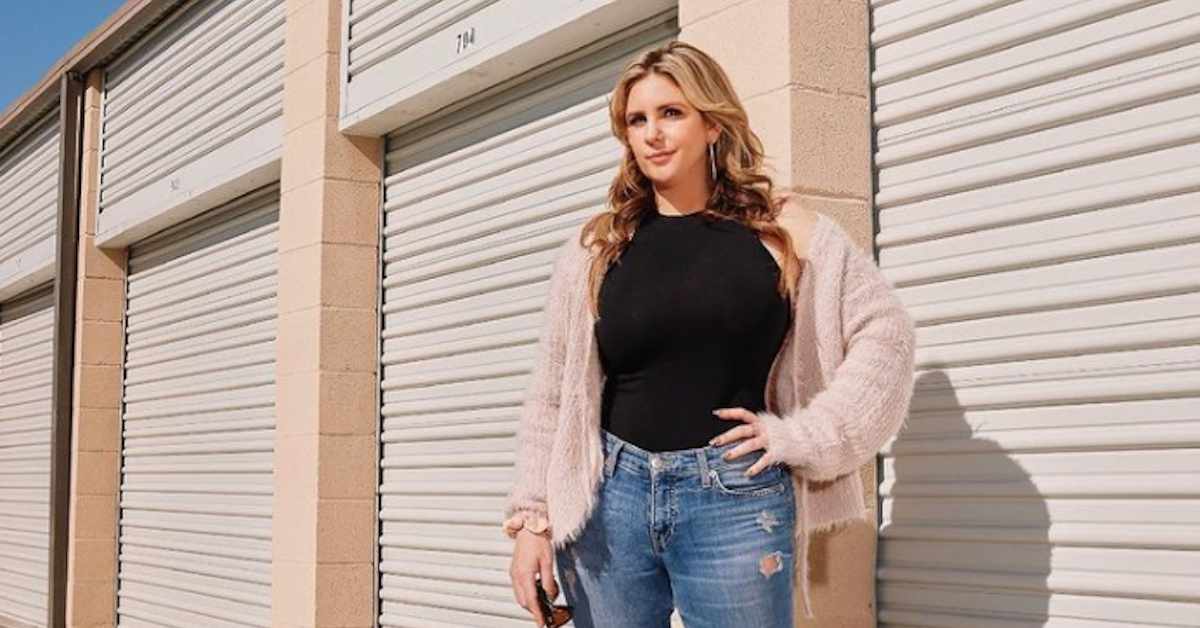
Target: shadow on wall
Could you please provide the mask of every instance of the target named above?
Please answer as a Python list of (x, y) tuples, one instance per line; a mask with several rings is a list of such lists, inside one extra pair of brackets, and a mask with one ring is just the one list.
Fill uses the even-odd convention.
[(1050, 411), (1045, 408), (963, 408), (948, 377), (941, 371), (928, 371), (919, 376), (909, 418), (886, 460), (880, 493), (884, 510), (878, 558), (879, 626), (957, 626), (963, 628), (1003, 626), (1037, 628), (1048, 622), (1052, 552), (1048, 503), (1020, 461), (1038, 457), (1005, 450), (984, 435), (1030, 429), (1046, 422), (1035, 417)]

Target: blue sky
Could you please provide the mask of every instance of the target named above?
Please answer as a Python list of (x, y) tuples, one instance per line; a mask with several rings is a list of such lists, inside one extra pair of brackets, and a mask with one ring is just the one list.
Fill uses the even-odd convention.
[(19, 97), (32, 87), (70, 50), (97, 26), (124, 4), (125, 0), (0, 0), (0, 112), (7, 110)]

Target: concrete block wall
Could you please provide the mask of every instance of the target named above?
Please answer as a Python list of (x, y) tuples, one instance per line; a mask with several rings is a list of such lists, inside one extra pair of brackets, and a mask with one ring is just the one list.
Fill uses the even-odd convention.
[(872, 185), (869, 86), (869, 9), (867, 0), (681, 0), (679, 7), (681, 39), (697, 45), (714, 56), (727, 71), (766, 150), (776, 183), (782, 188), (800, 194), (814, 209), (834, 215), (865, 248), (872, 243), (871, 201)]
[(77, 628), (97, 628), (115, 625), (115, 615), (120, 428), (124, 336), (123, 331), (127, 261), (125, 249), (98, 249), (94, 244), (98, 212), (101, 70), (94, 70), (86, 76), (84, 104), (78, 256), (78, 274), (72, 409), (73, 421), (68, 544), (67, 625)]
[(281, 193), (275, 475), (273, 626), (321, 628), (371, 628), (375, 617), (376, 504), (378, 447), (377, 320), (380, 192), (383, 152), (382, 139), (348, 137), (338, 132), (341, 4), (338, 0), (288, 0), (285, 38), (283, 140)]

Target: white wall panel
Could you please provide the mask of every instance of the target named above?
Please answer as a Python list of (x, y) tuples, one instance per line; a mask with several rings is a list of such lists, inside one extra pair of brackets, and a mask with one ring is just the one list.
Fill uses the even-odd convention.
[(1200, 385), (1200, 143), (1200, 5), (1184, 0), (952, 0), (944, 2), (872, 2), (879, 262), (919, 324), (917, 392), (906, 428), (885, 451), (882, 482), (883, 517), (878, 572), (881, 627), (1032, 627), (1200, 626)]
[(50, 575), (50, 484), (51, 468), (53, 339), (54, 311), (52, 286), (46, 286), (0, 304), (0, 626), (22, 628), (47, 625)]
[(271, 625), (272, 465), (275, 418), (274, 393), (279, 189), (271, 186), (131, 247), (129, 267), (120, 498), (118, 627), (218, 628)]
[(628, 28), (674, 6), (673, 0), (580, 0), (568, 3), (543, 0), (346, 0), (342, 76), (342, 130), (369, 135), (383, 134), (549, 62), (579, 45)]
[(55, 232), (57, 224), (58, 187), (60, 172), (60, 136), (58, 112), (55, 108), (7, 146), (0, 149), (0, 300), (6, 299), (52, 279), (55, 256)]
[(98, 245), (120, 247), (277, 179), (282, 142), (282, 95), (284, 0), (192, 0), (105, 69), (102, 118)]

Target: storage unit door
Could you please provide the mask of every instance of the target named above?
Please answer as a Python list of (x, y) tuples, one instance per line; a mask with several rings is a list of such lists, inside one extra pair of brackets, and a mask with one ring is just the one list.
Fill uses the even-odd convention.
[(272, 454), (273, 450), (278, 198), (278, 189), (268, 189), (168, 230), (130, 249), (120, 500), (118, 625), (129, 627), (219, 628), (270, 625), (271, 605)]
[(963, 0), (937, 3), (897, 0), (873, 2), (880, 263), (919, 323), (917, 392), (906, 429), (887, 452), (883, 467), (883, 517), (878, 568), (881, 627), (1200, 627), (1200, 186), (1200, 4), (1193, 1)]
[(52, 278), (55, 255), (55, 235), (59, 171), (59, 148), (60, 136), (57, 108), (47, 114), (8, 146), (0, 150), (0, 301), (16, 295)]
[(156, 211), (166, 203), (173, 205), (207, 192), (279, 158), (281, 137), (284, 0), (191, 0), (105, 69), (99, 202), (101, 215), (120, 209), (124, 217)]
[(386, 164), (383, 333), (382, 345), (381, 626), (526, 627), (531, 619), (514, 601), (507, 574), (512, 545), (500, 528), (503, 497), (512, 479), (515, 429), (540, 326), (540, 316), (556, 249), (591, 216), (605, 209), (607, 187), (621, 158), (620, 144), (609, 134), (606, 97), (625, 63), (638, 51), (675, 35), (674, 13), (644, 24), (628, 38), (596, 44), (540, 75), (513, 82), (444, 117), (402, 129), (390, 138)]
[(54, 314), (52, 287), (46, 288), (0, 304), (0, 627), (24, 628), (47, 625), (48, 613), (52, 407), (53, 334)]

